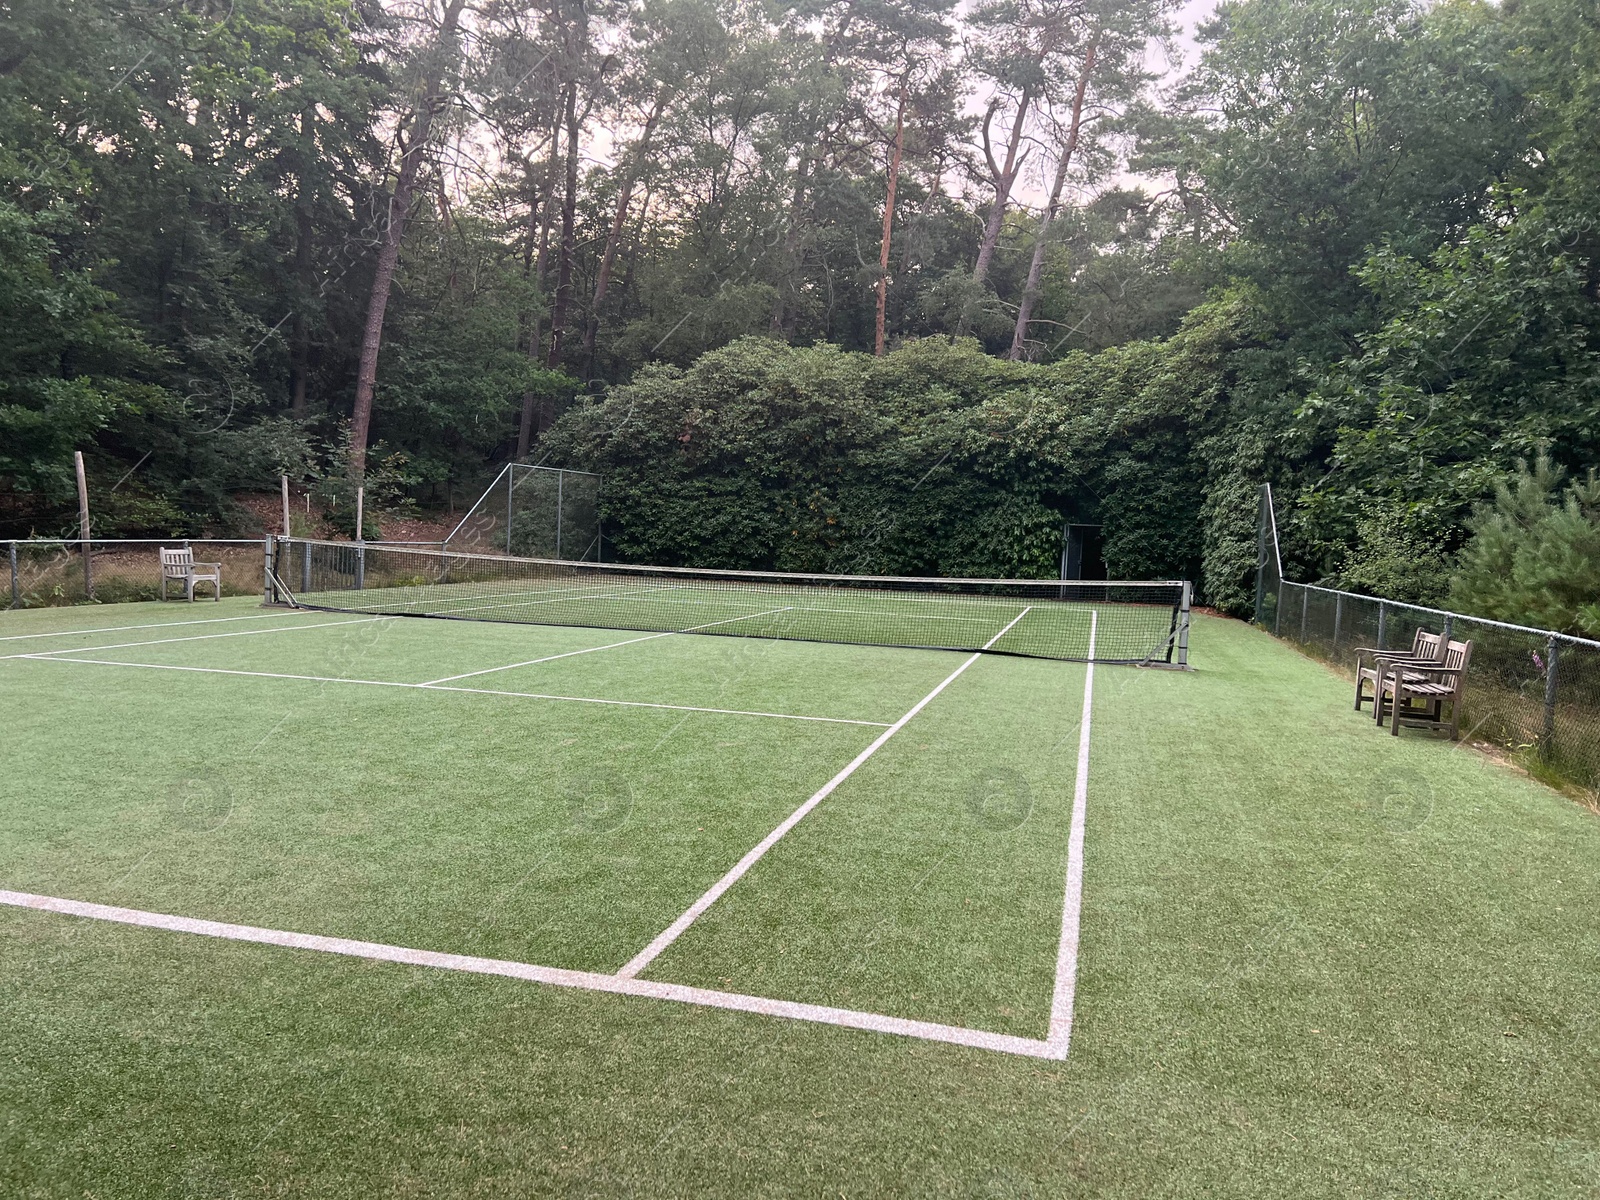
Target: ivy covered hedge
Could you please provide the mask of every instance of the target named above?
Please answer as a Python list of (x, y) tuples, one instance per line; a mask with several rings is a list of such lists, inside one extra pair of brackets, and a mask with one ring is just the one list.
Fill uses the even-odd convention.
[(763, 338), (746, 338), (703, 356), (687, 368), (659, 365), (642, 369), (633, 382), (569, 412), (548, 436), (549, 461), (601, 472), (606, 478), (602, 510), (612, 554), (623, 560), (672, 565), (861, 573), (1052, 577), (1058, 573), (1064, 522), (1100, 524), (1110, 578), (1195, 578), (1207, 601), (1240, 612), (1253, 593), (1257, 472), (1232, 435), (1225, 364), (1242, 343), (1237, 315), (1221, 303), (1198, 311), (1178, 337), (1035, 365), (989, 358), (972, 342), (932, 339), (911, 343), (881, 359), (828, 346), (794, 348)]

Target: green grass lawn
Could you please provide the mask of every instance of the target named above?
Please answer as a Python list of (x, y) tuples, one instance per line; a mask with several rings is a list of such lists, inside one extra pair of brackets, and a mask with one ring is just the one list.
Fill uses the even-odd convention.
[[(1600, 1192), (1599, 928), (1600, 818), (1475, 751), (1413, 733), (1394, 740), (1351, 712), (1344, 682), (1248, 626), (1197, 618), (1191, 673), (1100, 666), (1095, 675), (1080, 971), (1071, 1056), (1058, 1062), (717, 1009), (241, 943), (0, 906), (0, 1195), (12, 1196), (1316, 1196), (1590, 1196)], [(571, 655), (630, 637), (613, 631), (265, 613), (245, 600), (24, 612), (0, 617), (0, 655), (97, 646), (127, 667), (0, 659), (0, 887), (193, 916), (604, 972), (614, 971), (820, 785), (962, 662), (963, 654), (679, 636)], [(977, 662), (772, 850), (645, 972), (656, 979), (1041, 1037), (1050, 1004), (1085, 668), (991, 655)], [(556, 654), (569, 657), (458, 682), (490, 690), (684, 706), (651, 708), (364, 685), (351, 679), (416, 683)], [(317, 677), (300, 680), (161, 669), (199, 667)], [(134, 629), (161, 622), (222, 617), (225, 624)]]

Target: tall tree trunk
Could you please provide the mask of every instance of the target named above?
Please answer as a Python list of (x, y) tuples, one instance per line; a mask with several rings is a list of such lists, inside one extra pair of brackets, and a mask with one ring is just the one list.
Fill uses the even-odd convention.
[(672, 97), (672, 89), (663, 88), (643, 128), (639, 142), (625, 161), (614, 214), (598, 269), (589, 320), (585, 329), (583, 352), (587, 374), (592, 378), (594, 355), (600, 320), (600, 309), (608, 293), (617, 252), (625, 226), (632, 195), (641, 168), (646, 160), (653, 134)]
[[(995, 187), (995, 197), (989, 213), (973, 272), (973, 281), (981, 286), (986, 280), (1002, 228), (1004, 215), (1012, 187), (1020, 166), (1018, 153), (1032, 96), (1028, 88), (1023, 89), (1008, 142), (1003, 166), (996, 163), (989, 146), (987, 116), (984, 127), (984, 149)], [(994, 112), (991, 106), (989, 117)]]
[(354, 482), (360, 482), (364, 475), (378, 355), (381, 346), (384, 317), (397, 267), (412, 195), (426, 156), (432, 121), (442, 100), (441, 91), (446, 61), (446, 49), (453, 40), (466, 0), (448, 0), (416, 103), (395, 186), (389, 202), (386, 226), (378, 253), (361, 346), (349, 448), (349, 467)]
[(562, 225), (555, 300), (552, 312), (552, 325), (547, 365), (552, 368), (559, 367), (561, 346), (570, 298), (572, 269), (575, 246), (575, 213), (577, 196), (580, 123), (576, 108), (577, 83), (568, 84), (565, 102), (565, 121), (567, 129), (566, 170), (566, 188), (563, 202)]
[(881, 357), (885, 352), (885, 335), (888, 274), (896, 190), (903, 149), (904, 118), (907, 96), (908, 78), (902, 78), (896, 114), (895, 134), (887, 181), (886, 198), (880, 250), (880, 272), (877, 288), (875, 328), (875, 355)]
[(308, 416), (309, 326), (305, 312), (311, 291), (311, 256), (313, 229), (310, 207), (309, 168), (316, 154), (315, 131), (315, 107), (308, 105), (299, 117), (302, 145), (294, 213), (296, 226), (295, 279), (299, 293), (294, 300), (295, 307), (291, 333), (291, 415), (299, 421)]
[(1029, 322), (1038, 295), (1050, 229), (1059, 212), (1060, 200), (1071, 159), (1079, 143), (1083, 108), (1090, 78), (1095, 62), (1098, 39), (1098, 32), (1086, 48), (1083, 67), (1076, 85), (1068, 133), (1061, 151), (1048, 204), (1037, 233), (1028, 275), (1019, 306), (1009, 359), (1020, 360), (1024, 356)]
[[(541, 198), (533, 180), (531, 165), (526, 173), (530, 196), (524, 253), (524, 281), (532, 283), (539, 233)], [(530, 390), (523, 393), (521, 414), (517, 438), (516, 459), (522, 459), (528, 454), (531, 444), (538, 393)], [(536, 310), (529, 310), (524, 317), (524, 350), (531, 361), (538, 362), (540, 347), (540, 321)], [(547, 196), (544, 208), (549, 209)]]
[(786, 301), (786, 289), (792, 286), (793, 276), (798, 272), (801, 235), (801, 216), (808, 192), (810, 173), (816, 160), (814, 155), (803, 153), (798, 164), (795, 185), (787, 219), (782, 254), (783, 275), (774, 298), (770, 325), (772, 333), (786, 337), (792, 332), (789, 327), (794, 313)]

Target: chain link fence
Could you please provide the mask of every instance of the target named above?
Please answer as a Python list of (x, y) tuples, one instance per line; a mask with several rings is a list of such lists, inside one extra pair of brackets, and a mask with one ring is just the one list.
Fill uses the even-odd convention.
[(602, 546), (599, 507), (601, 477), (592, 473), (514, 463), (507, 465), (445, 541), (447, 550), (573, 561), (602, 561)]
[[(9, 609), (81, 604), (90, 601), (105, 603), (158, 600), (161, 592), (160, 547), (193, 549), (196, 561), (221, 563), (222, 595), (260, 595), (263, 591), (263, 539), (196, 539), (170, 538), (166, 539), (68, 540), (27, 539), (5, 542), (9, 573)], [(181, 586), (168, 585), (168, 595), (182, 597)], [(200, 594), (210, 597), (210, 585), (202, 585)]]
[(1357, 648), (1405, 649), (1419, 629), (1474, 643), (1463, 702), (1465, 734), (1511, 751), (1541, 775), (1593, 789), (1600, 788), (1600, 642), (1284, 579), (1270, 486), (1262, 486), (1255, 622), (1276, 636), (1353, 675)]

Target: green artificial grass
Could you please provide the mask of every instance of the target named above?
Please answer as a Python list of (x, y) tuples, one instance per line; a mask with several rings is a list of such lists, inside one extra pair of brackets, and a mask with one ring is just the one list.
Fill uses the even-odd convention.
[[(1096, 668), (1078, 1003), (1070, 1058), (1060, 1063), (760, 1016), (293, 951), (0, 907), (0, 1194), (22, 1196), (724, 1195), (1213, 1196), (1588, 1196), (1600, 1187), (1600, 1054), (1596, 1050), (1600, 825), (1593, 813), (1468, 749), (1411, 732), (1395, 740), (1351, 712), (1345, 683), (1255, 630), (1198, 617), (1193, 672)], [(882, 731), (878, 727), (16, 659), (0, 661), (0, 887), (282, 928), (605, 971), (617, 969), (750, 847)], [(1042, 1037), (1049, 1006), (1085, 668), (991, 655), (977, 662), (802, 823), (645, 972), (655, 978)], [(892, 722), (961, 662), (962, 654), (673, 636), (460, 681), (488, 688)], [(615, 631), (392, 620), (118, 649), (79, 657), (411, 683), (628, 639)], [(0, 636), (114, 626), (126, 631), (41, 639), (51, 650), (346, 619), (263, 613), (248, 601), (8, 613)], [(135, 624), (211, 616), (252, 620), (132, 631)], [(44, 648), (11, 639), (0, 655)]]

